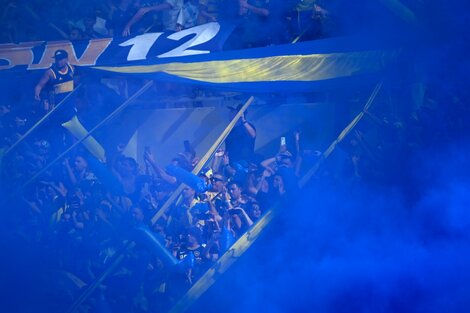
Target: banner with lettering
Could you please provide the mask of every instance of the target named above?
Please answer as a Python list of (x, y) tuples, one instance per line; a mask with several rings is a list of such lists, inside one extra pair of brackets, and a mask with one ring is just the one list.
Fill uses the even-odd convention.
[(168, 58), (182, 57), (200, 54), (207, 54), (221, 49), (225, 41), (233, 29), (235, 25), (212, 22), (173, 33), (169, 32), (163, 33), (149, 33), (127, 38), (112, 38), (94, 39), (82, 41), (61, 41), (47, 42), (41, 41), (12, 44), (0, 44), (0, 74), (16, 73), (28, 70), (39, 70), (49, 68), (54, 61), (53, 57), (55, 50), (62, 49), (68, 52), (70, 64), (86, 67), (91, 66), (120, 65), (136, 61), (144, 60), (156, 62)]
[(68, 52), (70, 63), (80, 67), (84, 72), (108, 76), (125, 76), (194, 84), (228, 90), (255, 92), (264, 92), (268, 89), (279, 91), (311, 91), (315, 89), (322, 90), (340, 85), (362, 83), (369, 78), (376, 80), (398, 55), (397, 49), (379, 47), (370, 42), (366, 43), (358, 38), (334, 38), (244, 50), (220, 51), (225, 41), (233, 30), (235, 25), (212, 22), (173, 33), (148, 33), (129, 38), (108, 38), (74, 42), (67, 41), (47, 42), (32, 42), (0, 45), (0, 77), (6, 78), (11, 73), (26, 73), (33, 70), (43, 70), (49, 68), (54, 61), (53, 57), (55, 50), (62, 49)]

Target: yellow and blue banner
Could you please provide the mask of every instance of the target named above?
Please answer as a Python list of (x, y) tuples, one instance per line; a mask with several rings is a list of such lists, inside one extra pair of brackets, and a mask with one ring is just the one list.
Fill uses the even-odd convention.
[(106, 38), (77, 41), (54, 41), (50, 42), (42, 41), (0, 44), (0, 74), (17, 73), (27, 71), (48, 69), (52, 64), (55, 51), (61, 49), (67, 51), (69, 63), (76, 66), (86, 67), (104, 65), (122, 65), (131, 62), (145, 60), (151, 62), (157, 62), (161, 59), (182, 57), (200, 54), (208, 54), (215, 51), (221, 50), (225, 41), (232, 31), (235, 25), (229, 24), (212, 22), (176, 32), (169, 32), (147, 33), (132, 37)]
[(121, 75), (222, 88), (228, 90), (255, 92), (263, 92), (267, 89), (279, 91), (309, 91), (328, 88), (332, 85), (362, 81), (381, 73), (388, 68), (397, 55), (397, 50), (378, 47), (357, 38), (336, 38), (242, 50), (221, 51), (224, 43), (236, 25), (212, 22), (173, 33), (147, 33), (132, 37), (95, 39), (77, 42), (64, 41), (54, 42), (32, 42), (0, 45), (0, 75), (48, 68), (52, 64), (55, 50), (62, 49), (68, 52), (70, 63), (84, 70), (99, 75)]
[(152, 79), (196, 84), (235, 90), (254, 92), (260, 91), (264, 92), (268, 86), (271, 90), (282, 91), (296, 91), (320, 89), (348, 80), (353, 77), (365, 78), (377, 75), (387, 69), (398, 54), (397, 50), (368, 47), (360, 47), (350, 38), (337, 38), (244, 50), (226, 51), (180, 57), (175, 57), (150, 61), (136, 62), (114, 66), (94, 66), (89, 68), (95, 71), (103, 73), (128, 75)]

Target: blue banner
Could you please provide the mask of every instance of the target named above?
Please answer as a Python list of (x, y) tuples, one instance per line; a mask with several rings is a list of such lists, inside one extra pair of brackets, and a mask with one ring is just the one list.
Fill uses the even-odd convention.
[(146, 60), (155, 62), (160, 59), (176, 58), (202, 54), (208, 54), (214, 51), (221, 50), (225, 41), (234, 28), (233, 24), (221, 24), (213, 22), (182, 30), (178, 32), (152, 33), (147, 33), (133, 37), (125, 38), (106, 38), (81, 41), (28, 42), (16, 44), (0, 44), (0, 74), (16, 73), (28, 70), (39, 70), (48, 68), (52, 65), (55, 50), (61, 49), (68, 52), (70, 64), (85, 67), (91, 66), (122, 65), (131, 62)]
[(274, 91), (312, 91), (316, 89), (324, 89), (340, 84), (356, 82), (363, 82), (371, 78), (375, 80), (387, 70), (398, 55), (398, 50), (384, 47), (367, 46), (354, 38), (333, 38), (329, 39), (252, 49), (216, 52), (209, 54), (190, 55), (185, 57), (169, 57), (164, 59), (135, 61), (115, 66), (94, 66), (88, 68), (98, 74), (124, 75), (159, 80), (188, 83), (232, 90), (254, 92), (266, 92), (267, 88)]
[(398, 55), (398, 49), (378, 47), (357, 38), (335, 38), (252, 49), (228, 51), (220, 51), (235, 25), (212, 22), (173, 33), (148, 33), (128, 38), (106, 38), (75, 42), (66, 41), (54, 42), (33, 42), (0, 45), (0, 74), (16, 73), (49, 68), (53, 61), (54, 52), (59, 49), (67, 50), (70, 63), (95, 74), (112, 76), (121, 75), (215, 87), (228, 90), (255, 92), (264, 92), (268, 88), (278, 91), (309, 91), (328, 88), (333, 85), (364, 81), (371, 77), (375, 80), (377, 75), (381, 75)]

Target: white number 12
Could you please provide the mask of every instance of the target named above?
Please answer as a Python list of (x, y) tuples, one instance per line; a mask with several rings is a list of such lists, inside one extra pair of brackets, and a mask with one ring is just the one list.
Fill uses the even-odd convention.
[(162, 54), (158, 56), (160, 58), (175, 57), (192, 55), (209, 53), (211, 51), (205, 50), (193, 50), (187, 48), (190, 48), (209, 41), (217, 35), (220, 29), (220, 24), (215, 22), (210, 22), (212, 23), (205, 24), (187, 29), (174, 33), (168, 36), (168, 39), (176, 40), (176, 41), (181, 39), (188, 35), (195, 34), (195, 36), (181, 45), (170, 51)]

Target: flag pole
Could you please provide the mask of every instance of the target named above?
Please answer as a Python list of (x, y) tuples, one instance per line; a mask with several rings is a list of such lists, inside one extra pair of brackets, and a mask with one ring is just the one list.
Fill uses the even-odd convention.
[[(193, 174), (197, 175), (202, 169), (206, 163), (223, 142), (234, 127), (239, 119), (244, 113), (254, 100), (252, 95), (245, 103), (228, 125), (213, 144), (210, 148), (200, 160), (192, 171)], [(151, 224), (154, 225), (158, 220), (166, 211), (169, 207), (177, 198), (183, 190), (185, 185), (182, 182), (162, 206), (157, 213), (153, 216), (151, 220)]]
[[(123, 260), (123, 253), (131, 249), (135, 246), (135, 242), (129, 240), (119, 254), (116, 255), (114, 259), (103, 272), (79, 297), (65, 313), (74, 313), (77, 309), (92, 293), (111, 273), (114, 268)], [(253, 101), (255, 99), (251, 96), (245, 103), (244, 105), (233, 119), (206, 153), (193, 170), (194, 174), (198, 173), (216, 150), (225, 139), (233, 128), (238, 120)], [(151, 221), (152, 225), (163, 215), (165, 211), (176, 199), (184, 188), (184, 184), (180, 184), (180, 185), (154, 216)]]
[(119, 263), (123, 261), (125, 251), (129, 251), (135, 247), (136, 243), (133, 241), (128, 241), (124, 246), (121, 251), (117, 252), (114, 258), (103, 272), (93, 281), (77, 299), (67, 310), (66, 313), (71, 313), (75, 312), (78, 308), (93, 292), (111, 273), (119, 264)]
[(117, 108), (106, 117), (102, 120), (94, 127), (83, 137), (77, 141), (68, 148), (47, 165), (44, 167), (37, 173), (30, 178), (27, 182), (23, 184), (17, 192), (21, 191), (23, 189), (36, 179), (62, 158), (73, 149), (81, 143), (88, 138), (98, 129), (107, 122), (115, 117), (126, 107), (133, 101), (142, 94), (149, 88), (153, 85), (153, 81), (149, 81), (135, 93), (131, 97), (126, 100)]
[(69, 93), (51, 110), (46, 114), (38, 121), (24, 134), (12, 145), (6, 150), (4, 156), (5, 156), (10, 152), (23, 141), (36, 129), (48, 118), (62, 106), (62, 104), (66, 102), (71, 96), (77, 90), (83, 85), (81, 84)]
[[(205, 292), (213, 285), (218, 277), (228, 270), (229, 267), (249, 248), (278, 213), (281, 207), (279, 200), (245, 233), (219, 258), (215, 264), (202, 275), (168, 312), (171, 313), (179, 313), (184, 312)], [(371, 105), (382, 86), (382, 81), (374, 89), (365, 106), (363, 111), (342, 131), (339, 137), (333, 143), (339, 143), (338, 139), (342, 139), (357, 123), (362, 117), (364, 113)], [(306, 182), (314, 175), (305, 175), (302, 179), (303, 184), (299, 184), (301, 188), (305, 186)], [(313, 167), (318, 168), (321, 164), (320, 162)]]
[(363, 117), (366, 111), (369, 109), (383, 85), (383, 81), (380, 81), (375, 87), (368, 99), (362, 111), (346, 126), (338, 136), (323, 153), (318, 160), (307, 172), (299, 181), (298, 184), (300, 188), (304, 187), (309, 180), (313, 177), (323, 162), (327, 159), (337, 146), (344, 138), (357, 124)]

